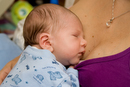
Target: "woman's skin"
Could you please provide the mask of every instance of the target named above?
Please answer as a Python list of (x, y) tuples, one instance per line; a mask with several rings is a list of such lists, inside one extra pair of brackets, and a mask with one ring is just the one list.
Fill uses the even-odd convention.
[[(83, 25), (84, 30), (85, 38), (87, 42), (86, 52), (83, 59), (87, 60), (90, 59), (102, 57), (112, 55), (120, 52), (130, 47), (130, 12), (126, 14), (115, 19), (109, 28), (106, 27), (106, 22), (111, 18), (112, 14), (112, 6), (113, 0), (80, 0), (69, 10), (72, 10), (80, 19)], [(114, 13), (114, 17), (118, 16), (123, 13), (129, 10), (130, 10), (130, 0), (116, 0), (115, 3)], [(85, 6), (84, 4), (85, 2)]]
[[(69, 9), (72, 11), (79, 17), (83, 25), (85, 37), (86, 41), (87, 41), (86, 52), (83, 58), (83, 60), (87, 60), (97, 58), (111, 55), (116, 54), (130, 47), (130, 12), (125, 14), (124, 15), (119, 17), (114, 20), (109, 28), (106, 27), (106, 22), (111, 18), (112, 14), (112, 6), (113, 0), (76, 0), (76, 3)], [(127, 11), (130, 10), (130, 0), (116, 0), (115, 3), (114, 13), (114, 17), (118, 16)], [(0, 83), (1, 83), (3, 79), (4, 79), (11, 69), (16, 63), (19, 58), (18, 56), (17, 58), (7, 64), (0, 72)], [(11, 67), (8, 66), (12, 65), (11, 66)]]

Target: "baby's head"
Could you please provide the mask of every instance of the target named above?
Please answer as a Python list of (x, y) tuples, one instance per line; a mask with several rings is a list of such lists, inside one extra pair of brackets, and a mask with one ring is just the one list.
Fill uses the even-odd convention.
[(27, 17), (25, 21), (23, 32), (23, 36), (25, 40), (25, 47), (28, 45), (35, 46), (40, 49), (46, 49), (51, 51), (56, 57), (58, 61), (65, 65), (77, 64), (82, 56), (85, 50), (86, 42), (83, 38), (82, 24), (81, 23), (77, 16), (69, 10), (61, 6), (53, 4), (43, 4), (33, 9)]
[(25, 47), (29, 45), (32, 45), (30, 46), (34, 45), (39, 44), (38, 40), (38, 36), (39, 34), (44, 32), (45, 33), (50, 33), (48, 34), (56, 33), (59, 29), (63, 29), (61, 28), (65, 26), (68, 25), (63, 22), (66, 20), (70, 21), (69, 20), (67, 17), (69, 16), (72, 17), (70, 16), (75, 16), (72, 12), (65, 8), (61, 6), (53, 4), (44, 4), (39, 6), (38, 6), (32, 10), (28, 16), (27, 17), (25, 21), (24, 27), (23, 30), (23, 36), (25, 40), (25, 44), (24, 42)]

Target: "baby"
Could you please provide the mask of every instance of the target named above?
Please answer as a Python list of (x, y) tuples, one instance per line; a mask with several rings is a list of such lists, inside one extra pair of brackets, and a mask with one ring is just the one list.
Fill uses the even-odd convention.
[[(79, 87), (78, 75), (78, 71), (74, 69), (74, 66), (78, 64), (84, 53), (85, 52), (86, 42), (83, 38), (83, 34), (82, 25), (80, 21), (76, 15), (69, 10), (61, 6), (53, 4), (44, 4), (34, 8), (29, 14), (26, 19), (25, 22), (23, 30), (23, 36), (25, 41), (24, 46), (25, 44), (25, 50), (23, 51), (19, 60), (15, 66), (12, 70), (7, 76), (5, 80), (3, 82), (0, 87)], [(65, 66), (70, 66), (67, 70)]]

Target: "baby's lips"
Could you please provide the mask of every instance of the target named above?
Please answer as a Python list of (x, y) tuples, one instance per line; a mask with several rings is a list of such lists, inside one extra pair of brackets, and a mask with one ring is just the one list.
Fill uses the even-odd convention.
[(85, 52), (85, 50), (81, 52), (82, 54), (83, 56)]
[(81, 52), (79, 52), (80, 55), (83, 56), (85, 52), (85, 50)]

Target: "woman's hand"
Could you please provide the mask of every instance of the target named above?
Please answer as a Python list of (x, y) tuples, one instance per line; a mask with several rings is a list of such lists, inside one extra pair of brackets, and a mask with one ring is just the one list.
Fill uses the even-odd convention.
[(4, 67), (0, 72), (0, 86), (1, 84), (6, 77), (15, 65), (20, 57), (19, 55), (18, 57), (17, 57), (11, 61), (7, 63)]

